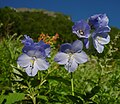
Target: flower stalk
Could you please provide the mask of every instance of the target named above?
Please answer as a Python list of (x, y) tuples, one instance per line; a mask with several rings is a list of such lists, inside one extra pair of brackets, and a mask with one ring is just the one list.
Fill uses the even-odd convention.
[(74, 97), (74, 86), (73, 75), (71, 71), (71, 88), (72, 94)]

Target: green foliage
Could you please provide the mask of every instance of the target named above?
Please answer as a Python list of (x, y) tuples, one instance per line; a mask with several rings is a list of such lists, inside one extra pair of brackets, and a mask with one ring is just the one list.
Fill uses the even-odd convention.
[(14, 34), (12, 37), (8, 37), (3, 39), (1, 43), (0, 41), (0, 93), (5, 90), (5, 93), (8, 94), (10, 92), (12, 92), (12, 87), (11, 89), (12, 84), (13, 68), (12, 69), (11, 64), (14, 65), (16, 65), (16, 60), (21, 52), (20, 49), (21, 51), (22, 46), (19, 39), (21, 37), (19, 37), (16, 39), (13, 38), (18, 34)]
[(0, 23), (3, 23), (2, 27), (0, 29), (0, 36), (10, 35), (14, 33), (17, 33), (19, 35), (23, 34), (27, 34), (32, 37), (32, 38), (37, 39), (37, 38), (41, 33), (53, 35), (56, 33), (60, 34), (60, 43), (62, 39), (62, 42), (67, 41), (71, 41), (75, 39), (76, 39), (74, 34), (73, 38), (70, 37), (73, 35), (71, 31), (71, 26), (72, 28), (73, 23), (70, 19), (70, 17), (59, 13), (50, 12), (43, 10), (32, 11), (28, 11), (30, 10), (22, 12), (18, 9), (14, 9), (7, 7), (0, 9)]
[[(23, 100), (25, 96), (24, 93), (9, 93), (9, 95), (0, 95), (0, 103), (2, 104), (3, 100), (5, 103), (6, 104), (10, 104)], [(5, 102), (5, 100), (6, 100), (6, 101)]]
[[(73, 73), (75, 96), (71, 95), (70, 74), (65, 70), (63, 66), (62, 67), (57, 64), (53, 61), (54, 59), (54, 55), (55, 55), (57, 51), (53, 46), (52, 50), (51, 57), (49, 61), (51, 65), (48, 70), (44, 71), (39, 71), (37, 75), (34, 77), (30, 77), (25, 73), (24, 69), (23, 69), (16, 65), (16, 60), (20, 54), (21, 53), (22, 45), (20, 39), (21, 36), (17, 38), (13, 38), (18, 34), (14, 34), (11, 38), (11, 36), (3, 39), (0, 44), (1, 55), (0, 60), (0, 91), (1, 93), (0, 98), (0, 102), (12, 103), (16, 102), (23, 103), (28, 103), (33, 104), (31, 103), (46, 104), (74, 104), (88, 104), (92, 103), (95, 104), (99, 103), (106, 104), (108, 103), (113, 104), (118, 104), (120, 103), (120, 99), (119, 97), (120, 93), (119, 91), (120, 85), (119, 81), (120, 77), (120, 60), (113, 57), (116, 53), (116, 51), (112, 52), (111, 58), (110, 56), (110, 50), (100, 57), (100, 56), (97, 57), (92, 55), (91, 54), (89, 62), (85, 63), (86, 64), (79, 65), (78, 69)], [(109, 47), (114, 47), (110, 49), (115, 48), (111, 42), (108, 46)]]

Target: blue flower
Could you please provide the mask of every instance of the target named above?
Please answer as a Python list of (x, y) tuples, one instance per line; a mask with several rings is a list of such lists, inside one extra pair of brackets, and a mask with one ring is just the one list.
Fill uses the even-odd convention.
[(51, 51), (50, 46), (49, 44), (45, 44), (42, 40), (40, 42), (36, 43), (33, 41), (34, 40), (29, 37), (30, 36), (25, 35), (25, 39), (23, 41), (22, 39), (22, 44), (23, 42), (24, 46), (22, 50), (23, 53), (26, 53), (30, 50), (41, 50), (41, 48), (43, 48), (45, 53), (44, 55), (47, 57), (50, 57), (50, 49)]
[(104, 45), (109, 43), (110, 41), (110, 37), (107, 32), (110, 32), (111, 29), (110, 28), (108, 25), (109, 20), (107, 16), (105, 15), (107, 14), (98, 14), (91, 16), (88, 20), (88, 21), (91, 26), (92, 28), (93, 26), (94, 32), (92, 34), (93, 44), (95, 48), (98, 52), (98, 53), (102, 53), (104, 49)]
[(66, 43), (61, 45), (60, 52), (57, 53), (54, 59), (57, 63), (58, 61), (58, 64), (63, 65), (65, 65), (65, 69), (69, 72), (71, 72), (75, 71), (75, 70), (78, 66), (78, 64), (80, 64), (84, 63), (88, 61), (88, 58), (85, 52), (83, 50), (82, 52), (83, 44), (80, 40), (77, 40), (71, 44), (70, 43)]
[(84, 43), (87, 49), (89, 46), (89, 40), (88, 39), (90, 35), (90, 29), (91, 31), (90, 27), (86, 21), (81, 20), (81, 21), (76, 22), (74, 25), (73, 27), (72, 25), (72, 29), (73, 33), (74, 33), (80, 38), (84, 38)]
[(49, 63), (46, 61), (46, 57), (49, 57), (50, 55), (50, 45), (46, 44), (42, 41), (41, 41), (37, 43), (34, 42), (33, 39), (32, 40), (29, 36), (25, 35), (25, 39), (23, 41), (22, 39), (22, 44), (23, 42), (24, 46), (22, 50), (23, 54), (18, 58), (17, 62), (19, 65), (20, 66), (23, 68), (25, 68), (26, 73), (30, 76), (35, 76), (37, 74), (38, 70), (45, 70), (49, 67)]
[(94, 31), (92, 35), (93, 43), (93, 44), (95, 48), (98, 52), (98, 53), (102, 53), (104, 49), (104, 45), (109, 43), (110, 41), (110, 37), (107, 32), (111, 31), (110, 30), (110, 28), (105, 27), (102, 27), (98, 28), (95, 32)]
[(30, 76), (35, 76), (37, 74), (38, 70), (45, 70), (49, 67), (49, 63), (46, 61), (44, 55), (43, 57), (43, 52), (42, 51), (44, 50), (29, 50), (26, 54), (24, 53), (18, 58), (17, 63), (18, 64), (20, 65), (18, 66), (22, 66), (20, 67), (25, 68), (25, 70), (29, 77)]
[(109, 20), (107, 16), (105, 15), (107, 14), (98, 14), (91, 16), (88, 20), (89, 24), (96, 29), (96, 28), (101, 27), (107, 27), (108, 25)]

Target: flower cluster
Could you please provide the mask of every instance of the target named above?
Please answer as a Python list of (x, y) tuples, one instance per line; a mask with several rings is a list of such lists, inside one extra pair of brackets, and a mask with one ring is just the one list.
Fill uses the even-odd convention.
[[(49, 44), (51, 44), (52, 45), (51, 43), (56, 42), (59, 37), (59, 35), (57, 34), (51, 38), (47, 35), (43, 34), (41, 34), (39, 38), (38, 37), (39, 42), (35, 43), (29, 36), (25, 35), (25, 39), (21, 41), (24, 45), (24, 46), (22, 50), (23, 54), (18, 58), (17, 63), (22, 67), (26, 69), (26, 73), (30, 76), (34, 76), (37, 74), (38, 70), (45, 70), (49, 67), (49, 63), (46, 61), (46, 57), (50, 57), (50, 46)], [(83, 38), (85, 47), (88, 49), (89, 47), (90, 41), (89, 41), (92, 37), (93, 45), (98, 52), (98, 53), (102, 53), (104, 49), (104, 45), (109, 43), (110, 39), (110, 37), (108, 34), (109, 31), (110, 33), (110, 28), (108, 25), (108, 21), (109, 23), (108, 16), (107, 18), (106, 14), (98, 14), (91, 16), (87, 21), (81, 20), (75, 23), (73, 27), (72, 25), (72, 30), (79, 38)], [(65, 43), (61, 45), (60, 50), (55, 56), (54, 61), (61, 65), (64, 65), (66, 70), (69, 72), (73, 72), (77, 69), (78, 65), (84, 63), (88, 61), (88, 57), (84, 51), (82, 50), (83, 48), (83, 44), (81, 40), (77, 40), (72, 43)], [(48, 44), (47, 44), (45, 43), (50, 43)]]
[(50, 45), (46, 44), (42, 41), (41, 41), (37, 43), (34, 42), (29, 36), (25, 35), (25, 39), (23, 41), (22, 39), (22, 44), (23, 42), (24, 46), (22, 50), (23, 54), (18, 58), (17, 63), (22, 67), (26, 69), (27, 70), (25, 70), (28, 75), (31, 76), (35, 76), (37, 74), (38, 70), (45, 70), (49, 67), (49, 63), (46, 61), (46, 57), (50, 57)]
[(108, 25), (108, 21), (109, 23), (108, 16), (107, 18), (106, 14), (97, 14), (95, 15), (94, 15), (87, 19), (89, 20), (86, 21), (82, 20), (75, 23), (73, 27), (72, 26), (73, 33), (75, 33), (79, 38), (83, 38), (84, 40), (84, 44), (86, 48), (89, 48), (89, 42), (90, 44), (89, 40), (91, 36), (92, 37), (93, 43), (93, 44), (95, 48), (98, 52), (98, 53), (102, 53), (104, 49), (104, 45), (109, 43), (110, 41), (110, 35), (109, 37), (108, 32), (110, 32), (110, 27)]

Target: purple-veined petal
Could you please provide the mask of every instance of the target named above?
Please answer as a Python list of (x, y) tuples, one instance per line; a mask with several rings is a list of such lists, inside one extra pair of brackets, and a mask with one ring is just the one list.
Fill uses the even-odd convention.
[(60, 51), (63, 52), (68, 53), (70, 51), (72, 47), (70, 43), (64, 43), (66, 44), (62, 44), (60, 48)]
[(107, 38), (102, 38), (104, 37), (97, 36), (96, 39), (100, 44), (105, 45), (103, 44), (108, 44), (110, 41), (110, 36), (108, 34)]
[(87, 20), (89, 20), (89, 24), (93, 26), (95, 27), (93, 28), (97, 28), (96, 29), (100, 27), (104, 27), (108, 26), (109, 19), (108, 18), (106, 15), (107, 14), (97, 14), (92, 16)]
[(18, 57), (17, 64), (20, 64), (18, 65), (24, 68), (30, 65), (32, 63), (30, 62), (32, 58), (25, 54), (22, 54), (22, 55)]
[(34, 46), (32, 45), (25, 45), (22, 50), (23, 53), (28, 54), (26, 53), (30, 50), (34, 50)]
[(33, 65), (32, 63), (26, 68), (25, 69), (25, 70), (29, 77), (30, 76), (35, 76), (37, 74), (38, 70), (37, 66), (35, 65), (35, 61)]
[(68, 72), (73, 72), (77, 69), (78, 65), (74, 58), (71, 57), (69, 61), (66, 63), (65, 68)]
[(37, 58), (34, 64), (35, 67), (39, 70), (44, 70), (48, 69), (49, 65), (48, 61), (47, 63), (45, 59)]
[(104, 49), (104, 45), (100, 44), (97, 40), (93, 40), (93, 44), (95, 48), (98, 52), (98, 53), (102, 53)]
[(100, 27), (96, 29), (98, 30), (94, 31), (97, 33), (110, 32), (111, 28), (108, 26), (104, 27)]
[(68, 61), (69, 55), (65, 53), (61, 52), (60, 52), (58, 53), (57, 53), (54, 59), (54, 61), (61, 65), (63, 65), (67, 63)]
[(51, 50), (50, 45), (45, 43), (41, 40), (42, 41), (37, 42), (39, 43), (37, 44), (45, 49), (45, 53), (47, 57), (50, 57), (50, 52)]
[(72, 51), (75, 52), (79, 52), (83, 49), (83, 45), (82, 41), (78, 40), (77, 39), (74, 43), (73, 41), (72, 47)]
[(84, 63), (88, 61), (88, 57), (84, 51), (79, 52), (81, 53), (75, 53), (74, 52), (73, 57), (78, 64), (80, 64)]

